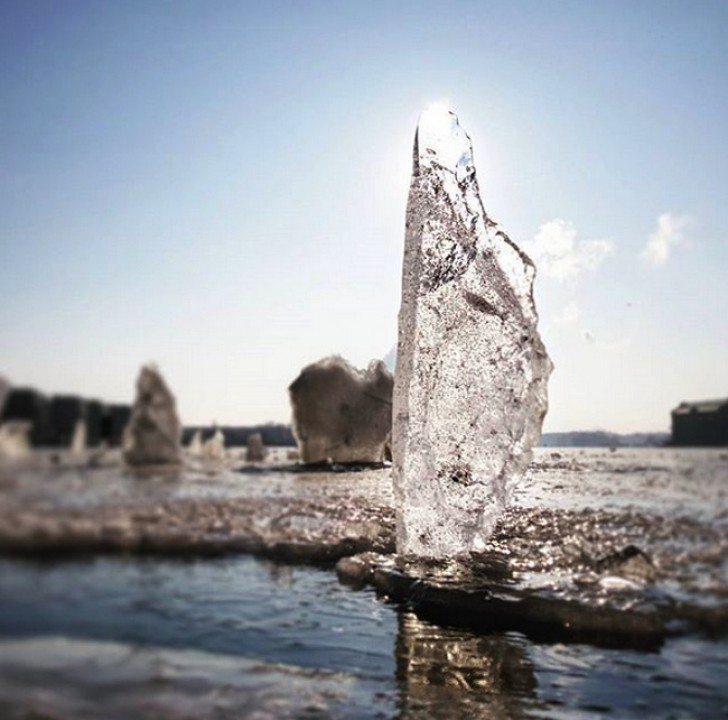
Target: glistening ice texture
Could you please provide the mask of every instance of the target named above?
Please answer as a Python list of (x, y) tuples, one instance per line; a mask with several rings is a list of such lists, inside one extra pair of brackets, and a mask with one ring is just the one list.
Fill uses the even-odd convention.
[(393, 403), (394, 482), (397, 495), (397, 549), (400, 554), (439, 558), (481, 551), (507, 501), (509, 488), (529, 464), (531, 448), (538, 442), (547, 404), (547, 382), (552, 366), (539, 335), (532, 287), (535, 274), (533, 263), (486, 214), (478, 190), (470, 139), (449, 110), (435, 106), (422, 114), (415, 139), (412, 178), (408, 202), (397, 359)]

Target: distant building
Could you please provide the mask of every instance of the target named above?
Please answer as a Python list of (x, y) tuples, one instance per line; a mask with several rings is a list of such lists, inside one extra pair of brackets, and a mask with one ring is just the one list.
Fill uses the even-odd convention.
[(671, 444), (677, 446), (728, 446), (728, 398), (695, 402), (683, 402), (672, 411), (672, 431)]

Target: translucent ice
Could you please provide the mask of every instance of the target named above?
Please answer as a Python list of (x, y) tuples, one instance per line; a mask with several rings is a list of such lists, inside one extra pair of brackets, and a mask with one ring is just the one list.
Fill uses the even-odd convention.
[(26, 457), (31, 454), (31, 448), (29, 439), (33, 424), (27, 421), (15, 420), (10, 420), (0, 424), (0, 460), (9, 459), (17, 459)]
[(532, 262), (485, 213), (479, 193), (470, 139), (459, 124), (456, 115), (442, 106), (432, 106), (422, 114), (415, 139), (412, 178), (408, 200), (393, 414), (394, 483), (398, 501), (397, 544), (400, 554), (433, 557), (458, 556), (481, 550), (507, 500), (510, 487), (527, 466), (547, 408), (547, 380), (552, 367), (537, 331), (537, 315), (532, 293), (535, 270)]

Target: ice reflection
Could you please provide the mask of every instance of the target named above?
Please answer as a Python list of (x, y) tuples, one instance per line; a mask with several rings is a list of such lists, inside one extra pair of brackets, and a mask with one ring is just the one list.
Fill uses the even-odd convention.
[(397, 675), (400, 687), (400, 718), (408, 720), (423, 718), (448, 718), (459, 717), (491, 719), (526, 717), (526, 707), (533, 705), (537, 684), (533, 666), (528, 656), (525, 641), (515, 635), (497, 635), (477, 636), (464, 631), (436, 626), (420, 619), (412, 612), (402, 612), (399, 616), (398, 635), (395, 648)]

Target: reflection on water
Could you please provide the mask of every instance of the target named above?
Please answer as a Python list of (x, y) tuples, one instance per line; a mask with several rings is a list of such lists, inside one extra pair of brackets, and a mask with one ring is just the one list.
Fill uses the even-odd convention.
[[(129, 711), (154, 705), (154, 712), (139, 711), (138, 717), (196, 718), (302, 717), (434, 719), (455, 718), (494, 719), (543, 717), (576, 720), (603, 718), (719, 718), (728, 717), (728, 643), (695, 636), (671, 639), (657, 653), (601, 649), (586, 645), (537, 644), (516, 633), (477, 634), (430, 624), (410, 612), (378, 600), (371, 590), (355, 591), (338, 583), (333, 572), (297, 566), (285, 566), (245, 557), (186, 562), (155, 559), (111, 559), (42, 564), (0, 560), (0, 717), (69, 719), (111, 717), (102, 710), (104, 701)], [(224, 697), (224, 712), (217, 704)]]
[[(542, 642), (511, 633), (478, 634), (434, 626), (376, 598), (371, 590), (355, 592), (337, 582), (334, 572), (236, 557), (182, 561), (151, 557), (121, 557), (58, 563), (33, 563), (0, 559), (0, 717), (107, 718), (102, 703), (126, 708), (118, 717), (255, 717), (267, 712), (269, 717), (504, 718), (542, 717), (563, 719), (728, 718), (728, 617), (724, 600), (728, 597), (728, 455), (723, 451), (541, 452), (485, 555), (467, 571), (438, 567), (438, 582), (449, 589), (501, 585), (503, 592), (538, 593), (600, 608), (604, 605), (672, 613), (671, 629), (702, 628), (711, 633), (668, 638), (656, 653)], [(74, 468), (11, 477), (0, 472), (0, 535), (24, 534), (52, 544), (69, 536), (85, 542), (102, 536), (152, 540), (170, 532), (203, 549), (208, 539), (261, 537), (272, 544), (392, 536), (391, 491), (386, 473), (370, 471), (353, 476), (272, 472), (206, 474), (195, 471), (178, 482), (162, 478), (140, 481), (106, 466), (96, 471)], [(633, 544), (650, 557), (655, 577), (636, 576), (629, 567), (604, 564)], [(38, 691), (51, 705), (20, 707)], [(407, 598), (419, 613), (425, 612), (420, 597)], [(156, 712), (133, 711), (152, 701)]]
[(491, 718), (518, 717), (523, 715), (525, 698), (534, 697), (536, 684), (533, 665), (528, 656), (526, 641), (514, 635), (500, 635), (478, 636), (468, 632), (435, 626), (418, 618), (413, 613), (404, 611), (399, 614), (398, 633), (396, 643), (397, 677), (400, 682), (402, 718), (413, 720), (417, 718)]

